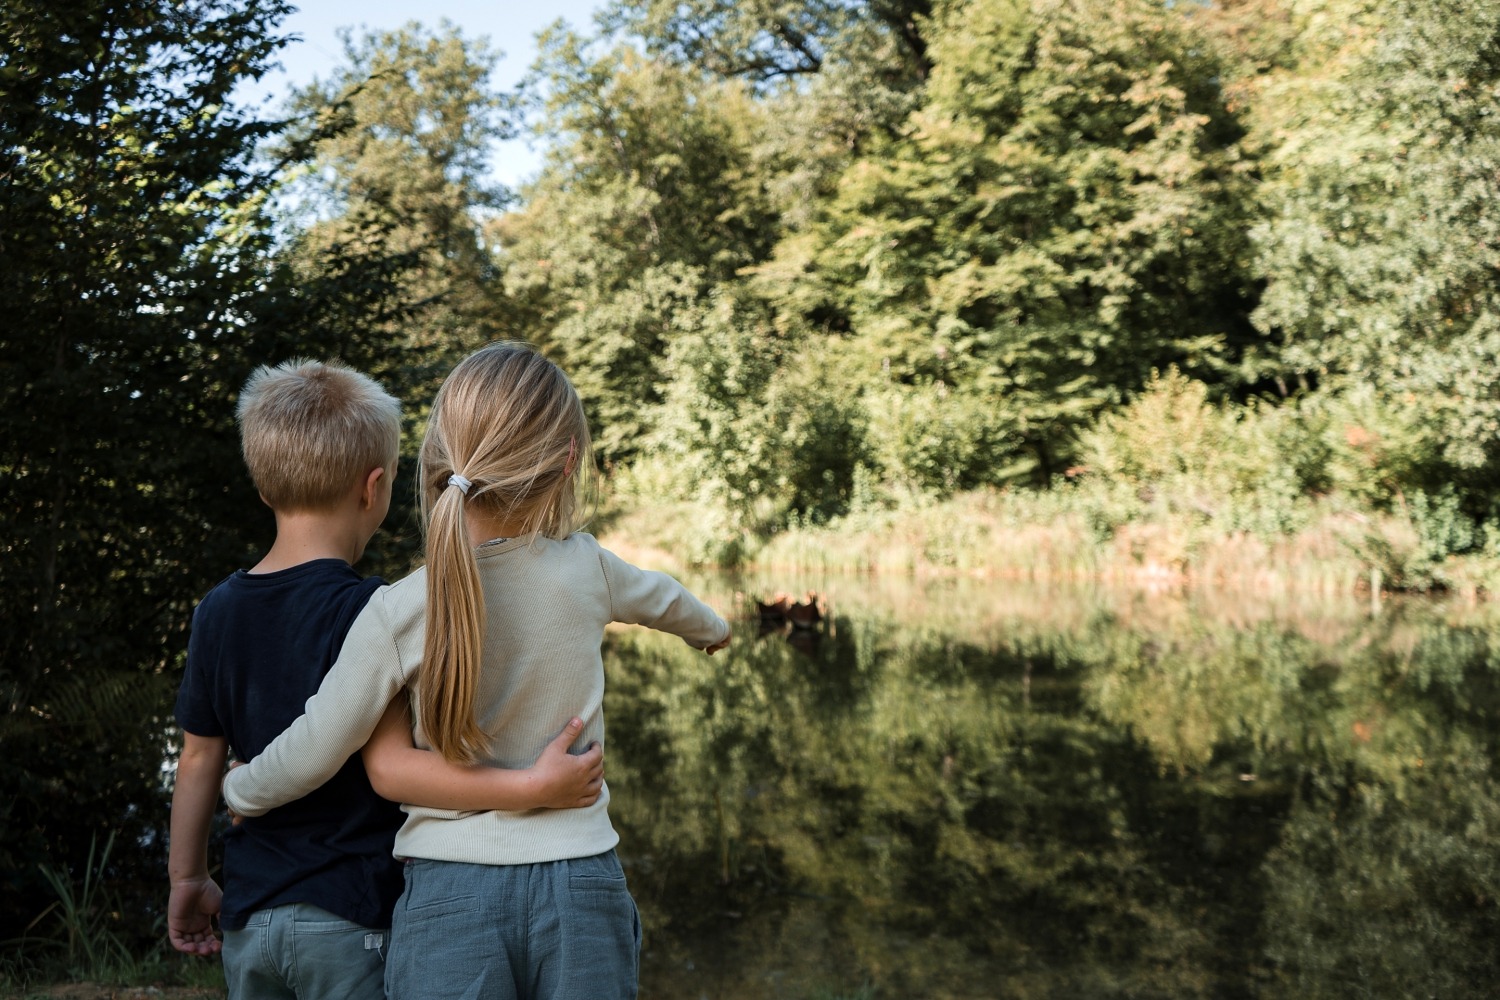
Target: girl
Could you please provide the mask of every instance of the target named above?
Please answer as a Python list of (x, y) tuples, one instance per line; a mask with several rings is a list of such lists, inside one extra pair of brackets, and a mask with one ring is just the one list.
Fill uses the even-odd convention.
[[(376, 595), (353, 625), (338, 660), (300, 718), (256, 759), (226, 777), (224, 795), (235, 812), (253, 816), (314, 789), (368, 739), (365, 762), (377, 790), (382, 790), (384, 762), (414, 745), (439, 751), (447, 760), (526, 768), (582, 704), (579, 747), (604, 739), (601, 637), (611, 621), (636, 623), (671, 632), (711, 654), (729, 644), (729, 626), (672, 578), (631, 566), (572, 528), (580, 483), (592, 470), (590, 440), (581, 402), (563, 372), (525, 344), (495, 344), (460, 362), (437, 394), (420, 457), (421, 508), (427, 537), (427, 566)], [(613, 848), (619, 840), (609, 821), (607, 784), (593, 806), (562, 811), (470, 812), (404, 806), (408, 816), (396, 840), (396, 856), (407, 858), (405, 890), (397, 907), (386, 974), (388, 997), (599, 998), (636, 996), (640, 923)], [(415, 726), (409, 724), (403, 686), (409, 686)]]

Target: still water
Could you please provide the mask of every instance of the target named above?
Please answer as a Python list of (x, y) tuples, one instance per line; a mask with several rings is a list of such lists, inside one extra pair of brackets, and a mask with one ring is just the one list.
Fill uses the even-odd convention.
[[(1248, 595), (1121, 592), (970, 581), (932, 583), (700, 578), (687, 581), (739, 619), (729, 653), (707, 658), (672, 639), (635, 629), (611, 636), (607, 658), (611, 809), (645, 929), (641, 981), (644, 1000), (810, 998), (1486, 998), (1500, 995), (1500, 789), (1496, 779), (1500, 662), (1496, 611), (1435, 602), (1327, 602)], [(817, 630), (759, 634), (754, 597), (811, 586), (832, 605)]]

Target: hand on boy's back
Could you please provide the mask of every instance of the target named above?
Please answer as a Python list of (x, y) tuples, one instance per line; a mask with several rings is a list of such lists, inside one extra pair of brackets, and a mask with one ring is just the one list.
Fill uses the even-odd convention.
[(213, 918), (219, 914), (222, 898), (220, 887), (211, 878), (173, 881), (170, 890), (168, 912), (168, 924), (169, 940), (175, 949), (188, 954), (211, 955), (220, 952), (221, 944), (213, 929)]
[(574, 717), (565, 728), (544, 750), (531, 769), (542, 795), (545, 808), (561, 809), (583, 807), (593, 805), (601, 795), (604, 769), (602, 747), (596, 740), (581, 754), (572, 754), (569, 749), (582, 729), (582, 721)]

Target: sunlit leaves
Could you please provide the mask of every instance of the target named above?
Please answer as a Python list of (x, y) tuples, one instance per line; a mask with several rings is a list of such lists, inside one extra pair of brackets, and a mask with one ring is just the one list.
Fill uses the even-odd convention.
[[(986, 400), (1010, 429), (1011, 441), (970, 461), (954, 458), (939, 479), (912, 463), (890, 467), (934, 490), (974, 484), (1025, 451), (1045, 479), (1069, 452), (1073, 430), (1139, 388), (1152, 364), (1174, 360), (1202, 371), (1222, 371), (1243, 349), (1245, 326), (1238, 308), (1243, 179), (1236, 170), (1238, 127), (1215, 84), (1217, 72), (1171, 14), (1151, 4), (988, 2), (943, 5), (928, 36), (934, 67), (923, 108), (911, 116), (905, 138), (881, 147), (848, 168), (816, 229), (821, 238), (805, 268), (854, 335), (848, 350), (872, 377), (918, 392), (944, 385)], [(806, 255), (805, 240), (788, 248)]]
[(1285, 342), (1284, 365), (1329, 386), (1371, 385), (1387, 396), (1414, 395), (1443, 431), (1445, 456), (1456, 466), (1474, 468), (1490, 462), (1500, 438), (1500, 391), (1493, 380), (1500, 343), (1500, 306), (1493, 277), (1500, 260), (1500, 171), (1500, 119), (1495, 96), (1500, 67), (1500, 5), (1491, 1), (1416, 3), (1394, 0), (1309, 0), (1289, 5), (1301, 34), (1300, 58), (1294, 67), (1268, 75), (1260, 84), (1251, 112), (1268, 155), (1263, 193), (1269, 217), (1255, 232), (1259, 271), (1268, 282), (1256, 322)]

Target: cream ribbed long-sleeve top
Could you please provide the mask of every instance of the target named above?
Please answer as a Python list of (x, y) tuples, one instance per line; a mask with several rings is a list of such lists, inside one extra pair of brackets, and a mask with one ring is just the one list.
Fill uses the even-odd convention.
[[(726, 639), (729, 625), (670, 576), (634, 567), (601, 547), (592, 536), (579, 533), (562, 540), (516, 539), (476, 549), (487, 614), (481, 685), (476, 702), (477, 720), (490, 742), (484, 761), (504, 768), (527, 768), (575, 714), (585, 721), (575, 750), (604, 739), (602, 637), (610, 622), (636, 623), (676, 634), (699, 649)], [(224, 783), (224, 797), (238, 814), (254, 817), (316, 789), (367, 741), (391, 699), (414, 680), (424, 637), (425, 569), (375, 593), (348, 633), (338, 659), (299, 719), (248, 765), (231, 770)], [(404, 806), (408, 816), (394, 843), (397, 856), (489, 864), (524, 864), (591, 856), (612, 848), (619, 840), (608, 819), (608, 786), (593, 805), (582, 809), (470, 812)], [(417, 747), (430, 747), (419, 725), (414, 734)]]

